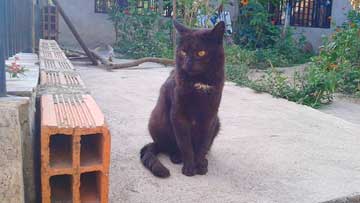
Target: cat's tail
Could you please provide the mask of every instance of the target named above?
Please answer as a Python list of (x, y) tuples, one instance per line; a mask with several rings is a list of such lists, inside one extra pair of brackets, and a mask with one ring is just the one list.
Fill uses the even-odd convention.
[(159, 153), (157, 147), (155, 143), (150, 143), (146, 145), (141, 149), (140, 156), (141, 160), (144, 166), (151, 171), (154, 175), (158, 177), (165, 178), (170, 176), (170, 172), (169, 171), (159, 160), (156, 155)]

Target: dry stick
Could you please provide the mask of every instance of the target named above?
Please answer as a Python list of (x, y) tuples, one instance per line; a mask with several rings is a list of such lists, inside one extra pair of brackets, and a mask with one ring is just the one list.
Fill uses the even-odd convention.
[(85, 53), (80, 51), (74, 50), (63, 48), (61, 49), (64, 50), (66, 56), (70, 57), (73, 56), (86, 56), (86, 55)]
[(94, 51), (90, 51), (93, 56), (97, 59), (100, 60), (103, 65), (107, 65), (107, 66), (111, 65), (110, 61), (105, 58), (101, 56), (97, 53)]
[(146, 62), (150, 62), (162, 64), (167, 66), (171, 66), (175, 65), (175, 64), (174, 60), (163, 58), (146, 57), (146, 58), (137, 59), (137, 60), (131, 62), (119, 64), (110, 64), (112, 65), (108, 68), (111, 69), (122, 69), (131, 67), (140, 65), (141, 64)]
[(175, 65), (175, 64), (174, 60), (169, 59), (165, 58), (147, 57), (138, 59), (131, 62), (123, 63), (119, 64), (111, 63), (110, 61), (96, 53), (95, 51), (91, 51), (95, 58), (96, 58), (101, 61), (102, 64), (105, 65), (108, 70), (117, 69), (122, 69), (137, 66), (141, 64), (146, 62), (150, 62), (162, 64), (166, 66), (170, 66)]
[(67, 56), (69, 60), (88, 60), (88, 57), (86, 56)]
[[(128, 62), (119, 64), (113, 63), (108, 60), (104, 57), (103, 57), (96, 52), (92, 50), (91, 51), (91, 52), (96, 59), (100, 61), (103, 65), (105, 65), (108, 70), (117, 69), (122, 69), (140, 65), (141, 64), (146, 62), (150, 62), (162, 64), (166, 66), (173, 66), (175, 65), (175, 61), (171, 59), (164, 58), (148, 57), (138, 59), (131, 62)], [(83, 54), (84, 53), (78, 52), (79, 54)]]
[(94, 56), (93, 56), (88, 48), (85, 44), (84, 42), (77, 31), (67, 15), (66, 15), (64, 11), (60, 5), (58, 1), (59, 0), (52, 0), (55, 5), (56, 6), (57, 6), (59, 12), (68, 26), (74, 36), (79, 43), (82, 48), (93, 64), (94, 65), (98, 65), (98, 63)]

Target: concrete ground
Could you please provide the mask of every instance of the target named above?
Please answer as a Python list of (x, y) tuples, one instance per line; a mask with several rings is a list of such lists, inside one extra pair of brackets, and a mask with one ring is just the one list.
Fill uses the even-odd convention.
[(226, 85), (220, 110), (220, 117), (222, 121), (222, 129), (209, 155), (209, 173), (204, 176), (187, 177), (181, 174), (181, 165), (172, 165), (167, 157), (161, 155), (161, 161), (171, 170), (171, 177), (167, 179), (156, 178), (143, 168), (139, 160), (139, 150), (145, 144), (151, 141), (147, 128), (147, 121), (158, 96), (159, 87), (169, 74), (170, 68), (162, 68), (154, 64), (145, 64), (143, 68), (110, 72), (92, 67), (77, 67), (84, 81), (105, 114), (112, 133), (112, 149), (110, 180), (110, 202), (156, 202), (228, 202), (245, 203), (255, 202), (264, 203), (277, 202), (282, 203), (321, 202), (345, 196), (353, 195), (360, 191), (360, 125), (342, 119), (316, 110), (281, 99), (277, 99), (267, 94), (258, 94), (247, 88), (237, 87), (230, 83)]
[(321, 108), (319, 110), (326, 113), (337, 116), (338, 117), (343, 119), (360, 125), (360, 99), (358, 98), (353, 98), (345, 97), (342, 95), (339, 95), (335, 96), (334, 101), (329, 105), (325, 105)]

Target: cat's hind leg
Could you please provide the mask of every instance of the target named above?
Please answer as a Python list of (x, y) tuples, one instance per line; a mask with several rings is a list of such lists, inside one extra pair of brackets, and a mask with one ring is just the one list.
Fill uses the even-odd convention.
[(149, 125), (149, 129), (150, 133), (153, 138), (154, 142), (158, 144), (161, 149), (161, 153), (164, 153), (168, 155), (172, 163), (177, 164), (183, 163), (182, 162), (182, 158), (180, 150), (178, 148), (175, 137), (174, 137), (171, 126), (170, 121), (163, 117), (160, 120), (160, 116), (157, 116), (157, 120)]
[(169, 133), (171, 133), (171, 129), (169, 123), (167, 114), (167, 107), (164, 103), (164, 100), (161, 96), (151, 115), (148, 126), (149, 131), (151, 136), (153, 140), (153, 143), (148, 144), (144, 146), (141, 150), (140, 157), (142, 162), (144, 166), (152, 172), (155, 176), (162, 177), (166, 177), (170, 176), (170, 171), (158, 160), (157, 154), (162, 153), (169, 153), (168, 147), (172, 145), (171, 140), (169, 137)]

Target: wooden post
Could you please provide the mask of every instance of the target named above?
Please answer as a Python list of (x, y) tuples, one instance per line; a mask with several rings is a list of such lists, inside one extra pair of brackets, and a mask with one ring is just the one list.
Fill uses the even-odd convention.
[(71, 31), (78, 42), (89, 58), (93, 64), (94, 65), (98, 65), (98, 62), (92, 54), (91, 52), (85, 44), (83, 40), (81, 38), (74, 26), (60, 5), (58, 1), (59, 0), (52, 0), (55, 5), (56, 6), (57, 6), (59, 12), (68, 26)]

